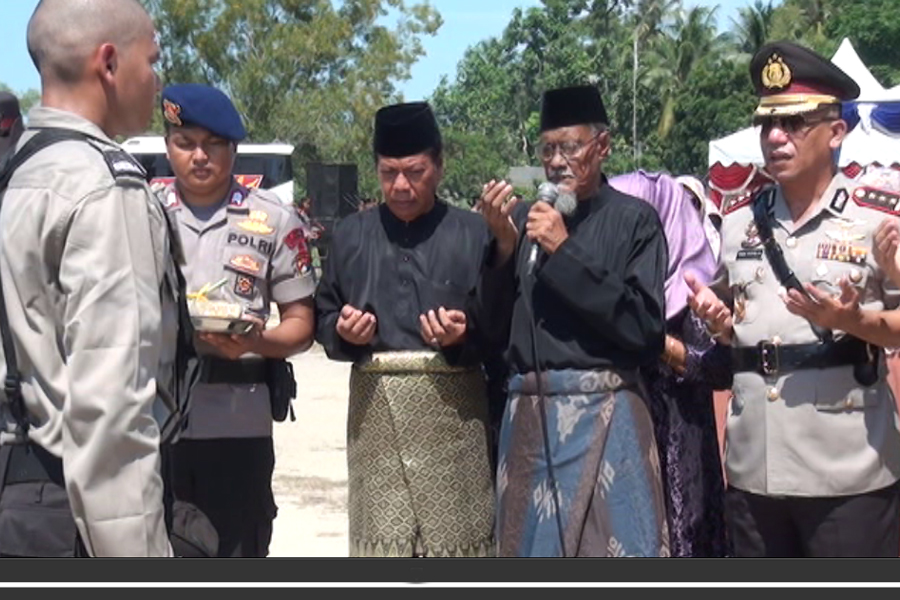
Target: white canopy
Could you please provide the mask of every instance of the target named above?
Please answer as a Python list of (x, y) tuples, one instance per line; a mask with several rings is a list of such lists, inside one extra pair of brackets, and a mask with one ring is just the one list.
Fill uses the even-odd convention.
[[(900, 86), (886, 90), (875, 78), (859, 57), (849, 40), (845, 38), (832, 59), (834, 63), (854, 79), (860, 87), (861, 92), (857, 102), (860, 115), (860, 123), (848, 136), (843, 145), (838, 165), (844, 167), (853, 163), (865, 166), (875, 161), (886, 166), (900, 161), (900, 138), (888, 135), (872, 126), (869, 116), (876, 102), (900, 102)], [(708, 163), (710, 167), (718, 163), (726, 166), (734, 164), (763, 166), (764, 162), (760, 149), (758, 128), (750, 127), (710, 142)]]

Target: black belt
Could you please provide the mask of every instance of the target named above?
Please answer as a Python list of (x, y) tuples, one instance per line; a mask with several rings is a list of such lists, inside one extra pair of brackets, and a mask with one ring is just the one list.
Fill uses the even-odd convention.
[(201, 359), (199, 382), (213, 384), (231, 384), (236, 385), (262, 383), (266, 382), (266, 361), (261, 359), (243, 360), (230, 360), (206, 356)]
[[(62, 460), (36, 444), (30, 443), (0, 446), (0, 452), (7, 455), (3, 457), (7, 463), (6, 475), (3, 481), (5, 485), (33, 482), (52, 482), (65, 488)], [(5, 461), (0, 460), (0, 465)]]
[(777, 344), (771, 341), (762, 341), (755, 347), (732, 348), (733, 372), (756, 372), (766, 376), (773, 376), (783, 373), (806, 369), (819, 369), (867, 363), (870, 359), (867, 343), (855, 338), (829, 343), (817, 343), (790, 345)]

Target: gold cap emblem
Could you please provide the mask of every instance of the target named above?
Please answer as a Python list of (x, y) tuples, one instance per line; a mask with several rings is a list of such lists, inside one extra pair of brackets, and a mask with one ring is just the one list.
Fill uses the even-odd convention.
[(183, 123), (180, 117), (182, 108), (177, 104), (167, 99), (163, 101), (163, 113), (166, 120), (176, 126), (181, 127)]
[(776, 53), (771, 56), (762, 71), (761, 77), (762, 83), (767, 89), (781, 89), (787, 87), (792, 82), (792, 72), (788, 65), (784, 62), (781, 56)]

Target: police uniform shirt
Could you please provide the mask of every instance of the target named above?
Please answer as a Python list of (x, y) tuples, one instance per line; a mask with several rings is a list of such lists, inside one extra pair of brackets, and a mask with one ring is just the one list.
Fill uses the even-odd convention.
[[(38, 106), (29, 113), (30, 128), (62, 128), (87, 134), (92, 141), (64, 141), (52, 145), (33, 156), (13, 175), (0, 212), (0, 258), (5, 300), (23, 379), (23, 394), (34, 424), (28, 433), (33, 441), (63, 460), (72, 513), (88, 551), (94, 556), (171, 556), (163, 515), (163, 484), (160, 474), (160, 424), (166, 421), (173, 391), (177, 322), (175, 270), (163, 208), (146, 184), (141, 168), (95, 125), (72, 113)], [(22, 136), (19, 147), (34, 135), (31, 129)], [(6, 364), (0, 359), (0, 370), (5, 374)]]
[[(409, 224), (397, 219), (384, 204), (377, 208), (353, 214), (343, 219), (335, 229), (327, 263), (316, 296), (317, 329), (316, 338), (332, 360), (361, 361), (375, 352), (407, 350), (435, 350), (421, 338), (419, 316), (440, 307), (465, 311), (467, 315), (467, 333), (464, 343), (441, 350), (450, 364), (476, 364), (483, 360), (486, 349), (484, 321), (497, 319), (487, 313), (491, 309), (479, 300), (480, 283), (483, 271), (488, 285), (500, 282), (483, 269), (490, 261), (492, 238), (482, 216), (437, 201), (433, 209)], [(336, 324), (345, 303), (377, 317), (377, 330), (371, 343), (366, 346), (356, 346), (345, 341), (336, 333)]]
[(665, 283), (668, 260), (667, 244), (658, 214), (648, 203), (620, 192), (604, 182), (595, 197), (580, 201), (574, 214), (564, 218), (569, 237), (551, 256), (541, 254), (533, 275), (529, 274), (528, 260), (531, 243), (524, 234), (528, 210), (526, 206), (518, 207), (514, 216), (520, 232), (520, 242), (514, 267), (520, 290), (514, 300), (508, 357), (514, 371), (522, 374), (537, 371), (532, 348), (532, 320), (536, 321), (537, 342), (542, 369), (573, 369), (634, 368), (656, 362), (664, 347), (665, 309)]
[[(294, 211), (269, 192), (245, 188), (235, 182), (224, 201), (209, 220), (198, 219), (184, 203), (174, 183), (159, 193), (168, 213), (176, 224), (181, 237), (187, 262), (184, 272), (188, 292), (195, 292), (226, 277), (227, 283), (211, 294), (208, 299), (238, 303), (244, 306), (244, 312), (266, 321), (270, 314), (271, 303), (286, 304), (310, 297), (314, 292), (314, 282), (311, 262), (299, 219)], [(189, 439), (268, 437), (272, 435), (272, 417), (267, 386), (263, 383), (246, 385), (198, 383), (193, 390), (189, 417), (182, 437)], [(198, 346), (200, 354), (212, 351)]]
[[(728, 483), (746, 492), (778, 496), (835, 496), (862, 493), (887, 487), (900, 478), (900, 439), (894, 398), (884, 378), (885, 366), (882, 359), (879, 382), (867, 388), (856, 382), (853, 366), (800, 370), (768, 378), (757, 372), (739, 372), (734, 375), (733, 394), (727, 420), (726, 467)], [(853, 182), (838, 173), (820, 199), (815, 214), (795, 228), (779, 186), (767, 204), (774, 233), (788, 264), (802, 283), (812, 282), (822, 291), (840, 293), (839, 280), (845, 276), (861, 291), (861, 308), (871, 310), (895, 309), (900, 301), (898, 291), (875, 262), (871, 251), (874, 230), (892, 208), (890, 198), (858, 189)], [(785, 345), (817, 343), (818, 339), (808, 321), (789, 312), (779, 296), (781, 285), (766, 258), (754, 221), (751, 202), (727, 208), (722, 230), (723, 248), (719, 279), (714, 288), (733, 304), (735, 347), (746, 348), (774, 339)], [(844, 334), (834, 331), (836, 340)]]

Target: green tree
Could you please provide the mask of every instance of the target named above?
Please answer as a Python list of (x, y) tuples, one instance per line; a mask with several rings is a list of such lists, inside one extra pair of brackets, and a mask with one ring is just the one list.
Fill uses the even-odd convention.
[[(900, 46), (897, 42), (900, 38), (900, 4), (895, 0), (845, 0), (839, 3), (839, 10), (835, 10), (824, 26), (825, 33), (832, 39), (839, 41), (846, 37), (850, 39), (862, 60), (883, 86), (892, 87), (900, 84)], [(838, 3), (832, 0), (832, 4), (837, 8)]]
[(715, 28), (715, 16), (716, 10), (698, 6), (690, 9), (676, 12), (672, 23), (665, 28), (664, 34), (657, 37), (652, 45), (648, 61), (649, 67), (644, 77), (644, 84), (657, 91), (662, 102), (657, 133), (661, 139), (665, 139), (675, 124), (677, 104), (683, 88), (693, 72), (702, 62), (715, 59), (721, 39), (716, 37)]

